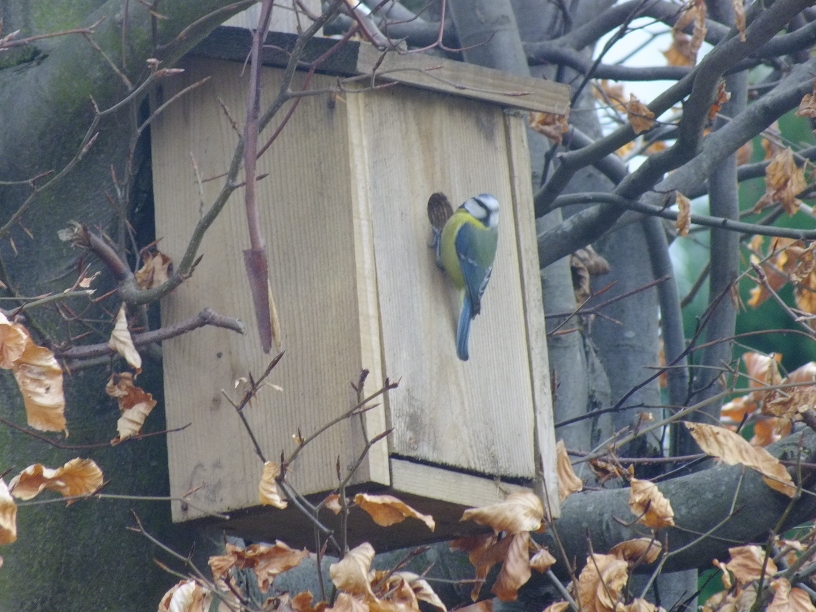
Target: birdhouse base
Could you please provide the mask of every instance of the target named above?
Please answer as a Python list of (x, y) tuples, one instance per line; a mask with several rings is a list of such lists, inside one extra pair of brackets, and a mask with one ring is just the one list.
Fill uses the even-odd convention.
[[(508, 494), (526, 488), (516, 484), (501, 482), (478, 476), (455, 472), (449, 469), (392, 458), (390, 462), (393, 487), (387, 487), (374, 484), (349, 487), (346, 493), (349, 498), (360, 492), (393, 495), (420, 513), (432, 516), (436, 523), (434, 532), (418, 519), (408, 518), (398, 524), (387, 527), (378, 526), (368, 514), (359, 508), (351, 506), (347, 524), (347, 540), (350, 548), (368, 541), (378, 553), (405, 547), (407, 543), (418, 545), (453, 539), (484, 532), (485, 527), (469, 521), (461, 522), (462, 512), (468, 508), (482, 506), (502, 501)], [(314, 531), (316, 524), (291, 502), (287, 509), (280, 510), (269, 507), (258, 507), (231, 512), (228, 520), (203, 518), (193, 522), (207, 527), (222, 530), (227, 534), (251, 540), (268, 542), (280, 540), (292, 547), (314, 550), (315, 544)], [(319, 518), (321, 525), (331, 530), (336, 538), (340, 537), (341, 527), (340, 517), (327, 509), (321, 509)], [(325, 493), (305, 496), (310, 503), (318, 505), (325, 497)]]

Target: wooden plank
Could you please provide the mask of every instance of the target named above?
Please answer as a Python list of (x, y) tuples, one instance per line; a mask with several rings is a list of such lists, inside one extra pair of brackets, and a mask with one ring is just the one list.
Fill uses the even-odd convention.
[[(286, 354), (270, 380), (283, 390), (267, 389), (244, 411), (268, 458), (275, 459), (294, 450), (293, 433), (306, 435), (352, 407), (357, 399), (349, 384), (364, 366), (361, 355), (353, 218), (347, 166), (348, 138), (344, 106), (330, 106), (328, 96), (306, 98), (270, 150), (259, 160), (258, 174), (269, 174), (258, 185), (262, 228), (269, 253), (271, 282), (280, 317)], [(178, 521), (258, 505), (257, 486), (262, 466), (233, 408), (223, 398), (221, 389), (236, 397), (235, 380), (262, 371), (271, 357), (261, 351), (242, 255), (249, 242), (240, 189), (207, 233), (200, 250), (204, 257), (192, 277), (162, 302), (162, 323), (169, 326), (209, 306), (220, 313), (242, 319), (249, 328), (246, 336), (209, 328), (164, 342), (165, 394), (168, 428), (191, 424), (186, 430), (168, 436), (171, 491), (175, 497), (196, 489), (189, 506), (173, 503), (173, 518)], [(183, 63), (186, 72), (165, 86), (178, 88), (211, 74), (213, 79), (180, 99), (156, 119), (152, 133), (157, 232), (161, 249), (178, 262), (202, 209), (190, 158), (193, 154), (203, 179), (204, 203), (212, 203), (222, 180), (205, 180), (225, 173), (238, 138), (216, 100), (219, 96), (236, 117), (245, 109), (246, 84), (236, 63), (197, 59)], [(336, 483), (335, 464), (339, 457), (342, 470), (356, 461), (364, 440), (357, 418), (331, 428), (299, 456), (291, 480), (302, 493), (330, 490)], [(264, 69), (264, 104), (275, 95), (281, 71)], [(316, 74), (314, 82), (319, 88), (329, 86), (334, 79)], [(356, 481), (369, 480), (368, 463), (364, 462)], [(323, 153), (319, 163), (315, 163), (315, 150)]]
[[(372, 215), (385, 374), (402, 382), (387, 398), (391, 452), (397, 455), (501, 477), (534, 478), (533, 405), (515, 233), (515, 225), (508, 171), (503, 112), (497, 106), (464, 99), (452, 105), (447, 98), (427, 91), (399, 86), (362, 94), (348, 94), (348, 106), (365, 105), (358, 128), (365, 151), (365, 184), (373, 207)], [(492, 192), (503, 204), (499, 226), (499, 247), (491, 281), (484, 298), (482, 314), (473, 322), (470, 343), (470, 361), (462, 362), (455, 355), (455, 331), (458, 314), (458, 295), (436, 264), (433, 251), (427, 247), (431, 234), (426, 208), (428, 198), (433, 191), (445, 191), (455, 205), (481, 192)]]
[(547, 342), (537, 245), (527, 137), (526, 118), (520, 113), (506, 113), (505, 120), (508, 143), (508, 158), (516, 224), (516, 234), (521, 270), (521, 283), (524, 299), (529, 365), (535, 410), (536, 458), (539, 474), (543, 475), (543, 483), (539, 478), (536, 489), (543, 501), (548, 502), (551, 516), (556, 519), (560, 514), (556, 465), (555, 438), (547, 346)]
[[(536, 78), (518, 76), (483, 67), (420, 54), (399, 54), (393, 50), (384, 54), (370, 44), (348, 41), (322, 63), (319, 72), (349, 76), (376, 73), (379, 80), (397, 82), (457, 96), (494, 102), (503, 106), (559, 114), (569, 114), (569, 86)], [(247, 29), (222, 27), (217, 29), (190, 52), (195, 55), (244, 62), (250, 49), (251, 37)], [(296, 35), (273, 32), (267, 37), (263, 58), (264, 65), (284, 67), (297, 39)], [(337, 40), (316, 38), (308, 43), (304, 52), (303, 61), (308, 63), (322, 56), (335, 46)]]
[(502, 501), (511, 493), (530, 489), (518, 485), (462, 473), (427, 465), (392, 458), (391, 464), (392, 478), (392, 489), (397, 496), (403, 493), (426, 497), (431, 490), (435, 499), (452, 503), (465, 507), (478, 507)]
[[(299, 30), (306, 30), (312, 23), (299, 7), (293, 2), (283, 2), (277, 1), (273, 7), (268, 31), (297, 34)], [(260, 16), (260, 3), (252, 6), (248, 9), (237, 14), (224, 22), (224, 26), (243, 28), (251, 30), (256, 29)], [(314, 14), (320, 14), (321, 8), (319, 0), (301, 0), (303, 5)]]
[(569, 113), (569, 87), (562, 84), (535, 78), (514, 75), (501, 71), (465, 63), (452, 61), (422, 54), (399, 54), (394, 51), (382, 52), (368, 44), (361, 44), (358, 55), (357, 71), (360, 75), (374, 73), (381, 79), (474, 99), (489, 101), (505, 106), (564, 115)]

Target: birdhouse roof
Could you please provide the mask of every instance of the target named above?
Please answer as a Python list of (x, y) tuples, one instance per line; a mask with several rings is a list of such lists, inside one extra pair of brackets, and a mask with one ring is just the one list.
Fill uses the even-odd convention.
[[(453, 95), (497, 103), (501, 106), (564, 115), (569, 113), (569, 86), (537, 78), (513, 75), (506, 72), (422, 54), (401, 54), (394, 50), (380, 51), (371, 44), (354, 41), (347, 41), (320, 64), (318, 72), (343, 76), (369, 75), (375, 73), (376, 83), (394, 82)], [(252, 35), (248, 29), (224, 26), (217, 29), (191, 51), (190, 55), (244, 62), (250, 52)], [(298, 35), (270, 31), (264, 45), (263, 65), (285, 67)], [(338, 43), (336, 39), (314, 38), (308, 42), (303, 58), (306, 64), (324, 55)]]

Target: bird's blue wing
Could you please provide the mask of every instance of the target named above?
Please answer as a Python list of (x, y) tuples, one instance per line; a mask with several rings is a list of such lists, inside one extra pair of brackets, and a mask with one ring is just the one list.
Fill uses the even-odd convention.
[[(456, 251), (459, 258), (460, 266), (465, 283), (465, 287), (471, 303), (471, 318), (480, 313), (481, 299), (490, 277), (492, 271), (492, 259), (495, 252), (495, 240), (492, 236), (488, 236), (486, 230), (481, 230), (469, 224), (463, 224), (457, 234), (455, 241)], [(483, 264), (486, 259), (491, 262), (490, 266)], [(484, 250), (493, 251), (488, 254)]]

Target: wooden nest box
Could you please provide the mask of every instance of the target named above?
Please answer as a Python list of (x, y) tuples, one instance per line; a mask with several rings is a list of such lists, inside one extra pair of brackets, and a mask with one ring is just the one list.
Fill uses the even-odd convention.
[[(545, 334), (531, 188), (525, 110), (567, 114), (568, 90), (560, 85), (426, 56), (382, 54), (368, 45), (350, 42), (311, 78), (309, 88), (335, 90), (340, 76), (367, 74), (377, 65), (377, 84), (396, 83), (372, 89), (370, 78), (347, 86), (350, 90), (303, 97), (287, 125), (258, 163), (258, 195), (285, 355), (268, 380), (279, 388), (265, 388), (243, 412), (267, 458), (276, 461), (295, 450), (295, 434), (306, 436), (350, 409), (358, 400), (351, 383), (367, 368), (366, 395), (382, 387), (387, 377), (400, 385), (377, 400), (373, 410), (335, 425), (303, 450), (288, 475), (293, 488), (314, 502), (337, 487), (337, 465), (344, 474), (359, 458), (365, 439), (392, 430), (361, 462), (349, 491), (388, 492), (437, 520), (435, 533), (413, 518), (393, 527), (380, 528), (357, 507), (350, 514), (349, 543), (370, 541), (378, 551), (471, 533), (476, 526), (459, 522), (463, 508), (498, 502), (518, 486), (546, 485), (552, 513), (558, 515), (558, 492)], [(204, 256), (191, 278), (161, 303), (162, 325), (173, 325), (208, 307), (246, 322), (248, 335), (208, 327), (163, 343), (167, 428), (189, 427), (168, 435), (171, 496), (189, 501), (173, 501), (173, 520), (211, 522), (234, 534), (265, 541), (280, 539), (292, 545), (314, 546), (313, 526), (292, 503), (286, 511), (259, 505), (258, 486), (263, 468), (245, 428), (224, 394), (240, 398), (240, 378), (262, 373), (271, 359), (260, 346), (242, 252), (250, 247), (240, 188), (209, 230), (198, 252)], [(184, 73), (164, 82), (163, 101), (208, 75), (213, 78), (174, 101), (152, 124), (152, 140), (157, 234), (161, 250), (179, 262), (201, 213), (215, 200), (239, 139), (219, 101), (237, 118), (244, 117), (247, 82), (243, 65), (252, 38), (247, 30), (222, 27), (183, 60)], [(468, 363), (456, 358), (455, 335), (457, 307), (450, 283), (435, 263), (426, 205), (431, 193), (444, 191), (454, 206), (483, 191), (494, 194), (501, 204), (497, 258), (480, 315), (473, 321)], [(295, 36), (270, 33), (262, 76), (264, 108), (276, 95), (287, 56), (277, 48), (291, 48)], [(307, 49), (308, 59), (320, 56), (337, 41), (316, 38)], [(288, 112), (285, 106), (259, 140), (262, 144)], [(337, 517), (323, 509), (320, 519), (335, 529)], [(307, 74), (297, 74), (294, 87), (302, 87)], [(229, 521), (213, 517), (211, 513), (229, 514)]]

